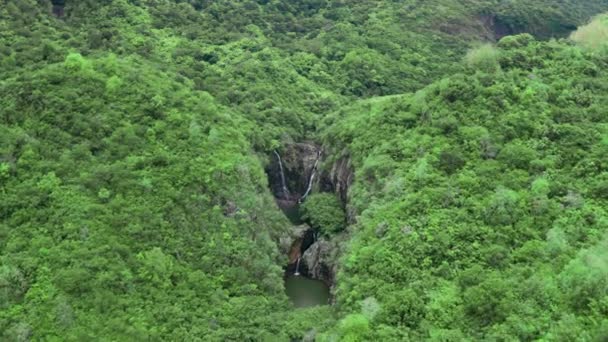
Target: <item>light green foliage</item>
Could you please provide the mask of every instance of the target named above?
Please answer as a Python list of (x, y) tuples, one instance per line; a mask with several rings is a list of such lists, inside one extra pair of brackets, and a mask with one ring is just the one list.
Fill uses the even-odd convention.
[(111, 77), (106, 81), (106, 90), (111, 93), (114, 93), (118, 91), (121, 87), (123, 83), (121, 79), (117, 76), (115, 75)]
[(331, 193), (318, 193), (308, 197), (301, 207), (302, 215), (302, 219), (309, 222), (314, 229), (317, 229), (325, 235), (332, 235), (344, 229), (346, 222), (345, 214), (337, 197)]
[(377, 300), (373, 297), (368, 297), (361, 302), (361, 311), (364, 316), (369, 320), (373, 320), (376, 315), (381, 311), (381, 307)]
[[(188, 340), (198, 336), (211, 336), (212, 340), (240, 339), (257, 334), (249, 326), (273, 324), (276, 332), (287, 329), (288, 321), (257, 314), (257, 320), (240, 318), (251, 307), (267, 312), (279, 312), (287, 306), (281, 287), (280, 259), (273, 239), (287, 226), (266, 190), (265, 174), (258, 159), (242, 152), (251, 148), (244, 134), (251, 123), (216, 103), (212, 97), (176, 81), (174, 75), (160, 72), (146, 62), (99, 57), (86, 60), (78, 54), (70, 54), (65, 63), (42, 65), (35, 71), (16, 70), (19, 77), (3, 83), (0, 101), (7, 104), (3, 113), (1, 152), (9, 163), (3, 163), (2, 194), (0, 235), (2, 245), (0, 285), (3, 305), (10, 306), (0, 314), (1, 339), (13, 340), (26, 333), (35, 339), (44, 339), (60, 328), (66, 338), (77, 340), (103, 336), (119, 340), (164, 339), (168, 337)], [(105, 71), (121, 76), (120, 95), (108, 92), (106, 86), (111, 78)], [(194, 330), (182, 331), (176, 322), (187, 316), (199, 322)], [(201, 322), (223, 315), (231, 318), (215, 323), (226, 328), (216, 330)], [(240, 210), (231, 218), (223, 213), (228, 201), (236, 203)], [(25, 102), (12, 96), (17, 89), (28, 89), (32, 97)], [(37, 321), (36, 329), (29, 331), (18, 322)], [(191, 140), (188, 133), (194, 123), (198, 132)], [(65, 72), (65, 64), (77, 72)], [(24, 306), (37, 309), (25, 311)]]
[(469, 67), (489, 73), (496, 72), (500, 70), (499, 59), (499, 50), (490, 44), (484, 44), (474, 49), (469, 51), (465, 57), (466, 62)]
[(347, 342), (357, 342), (366, 340), (366, 335), (370, 328), (368, 319), (364, 315), (360, 314), (350, 314), (342, 319), (339, 323), (340, 340)]
[(83, 70), (89, 66), (89, 64), (87, 60), (79, 53), (70, 53), (66, 58), (64, 64), (67, 70), (74, 73), (79, 72)]
[(605, 280), (608, 276), (608, 257), (607, 240), (603, 239), (597, 245), (585, 250), (580, 251), (575, 259), (572, 260), (563, 270), (559, 276), (562, 286), (568, 289), (568, 294), (569, 304), (576, 310), (584, 310), (592, 306), (604, 306), (608, 296), (608, 285)]
[(0, 181), (5, 182), (3, 181), (7, 181), (10, 176), (10, 168), (9, 164), (5, 163), (0, 163)]
[(571, 39), (585, 48), (594, 51), (606, 51), (608, 48), (608, 15), (602, 15), (595, 18), (589, 23), (577, 29), (570, 37)]

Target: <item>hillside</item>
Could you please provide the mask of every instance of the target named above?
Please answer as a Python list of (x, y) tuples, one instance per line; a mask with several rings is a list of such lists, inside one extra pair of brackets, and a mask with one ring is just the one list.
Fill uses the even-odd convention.
[[(410, 95), (367, 101), (340, 110), (326, 119), (325, 140), (338, 151), (347, 151), (358, 174), (350, 195), (350, 204), (359, 214), (357, 223), (349, 228), (351, 239), (338, 280), (338, 308), (349, 315), (344, 319), (374, 322), (367, 336), (373, 340), (506, 340), (600, 340), (606, 337), (606, 254), (608, 167), (605, 156), (608, 151), (607, 92), (606, 55), (583, 51), (571, 44), (535, 41), (529, 34), (502, 38), (492, 58), (493, 67), (481, 72), (477, 64)], [(371, 301), (380, 309), (376, 314), (359, 317), (362, 304)]]
[[(0, 0), (0, 341), (154, 340), (199, 341), (323, 341), (602, 340), (608, 338), (608, 255), (606, 251), (608, 224), (608, 45), (608, 23), (603, 15), (583, 27), (593, 16), (608, 10), (606, 0), (564, 1), (435, 0), (431, 1), (263, 0), (226, 1), (119, 0)], [(286, 293), (286, 279), (302, 271), (302, 278), (321, 280), (331, 293), (331, 304), (299, 308)]]

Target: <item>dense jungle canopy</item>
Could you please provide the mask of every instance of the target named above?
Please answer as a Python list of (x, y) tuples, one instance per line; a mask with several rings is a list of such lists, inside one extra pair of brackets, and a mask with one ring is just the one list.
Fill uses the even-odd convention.
[[(215, 0), (0, 0), (0, 341), (608, 341), (608, 15), (608, 0)], [(301, 141), (313, 141), (324, 149), (319, 174), (347, 162), (355, 176), (345, 192), (317, 184), (302, 206), (302, 220), (335, 247), (336, 272), (331, 305), (296, 309), (285, 293), (284, 278), (288, 257), (278, 245), (294, 227), (276, 203), (267, 172), (275, 156)]]

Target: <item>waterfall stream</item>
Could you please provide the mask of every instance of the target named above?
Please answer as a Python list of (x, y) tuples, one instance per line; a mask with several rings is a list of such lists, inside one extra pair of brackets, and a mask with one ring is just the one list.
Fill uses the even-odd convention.
[(300, 275), (299, 270), (300, 263), (301, 259), (301, 257), (298, 257), (296, 264), (296, 266), (294, 274), (295, 276), (299, 276)]
[(283, 198), (285, 198), (289, 197), (289, 191), (287, 187), (285, 177), (284, 170), (282, 162), (282, 160), (279, 153), (275, 150), (274, 153), (276, 156), (278, 161), (280, 172), (281, 184), (282, 186)]
[[(270, 183), (279, 206), (292, 222), (295, 229), (304, 225), (299, 209), (300, 203), (312, 193), (315, 182), (321, 175), (319, 169), (322, 153), (320, 146), (307, 143), (290, 146), (285, 156), (285, 162), (277, 149), (273, 151), (278, 167), (273, 162), (267, 169)], [(303, 253), (318, 240), (317, 232), (309, 227), (292, 237), (292, 242), (289, 251), (289, 262), (285, 268), (285, 287), (286, 293), (296, 307), (306, 307), (330, 304), (331, 296), (329, 284), (320, 279), (311, 278), (307, 259), (303, 259)], [(289, 190), (287, 180), (295, 187), (292, 194)], [(301, 197), (300, 194), (305, 188), (305, 192)]]
[(298, 201), (301, 204), (310, 193), (312, 189), (314, 180), (317, 171), (319, 160), (320, 162), (321, 156), (321, 152), (320, 149), (317, 153), (317, 158), (315, 161), (308, 184), (307, 189), (303, 196), (302, 195)]

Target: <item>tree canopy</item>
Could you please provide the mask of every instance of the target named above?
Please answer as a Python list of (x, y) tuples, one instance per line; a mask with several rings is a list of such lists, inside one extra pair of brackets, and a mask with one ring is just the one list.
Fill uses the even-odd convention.
[[(605, 45), (607, 0), (525, 1), (471, 0), (396, 1), (178, 0), (0, 0), (0, 341), (164, 340), (189, 341), (332, 341), (603, 340), (608, 338), (608, 161), (608, 50)], [(289, 258), (278, 246), (293, 228), (272, 197), (267, 173), (275, 150), (297, 141), (316, 141), (326, 150), (318, 173), (325, 191), (334, 161), (347, 159), (355, 174), (345, 197), (328, 192), (311, 194), (301, 207), (304, 219), (339, 247), (332, 306), (296, 309), (284, 293), (284, 274)]]

